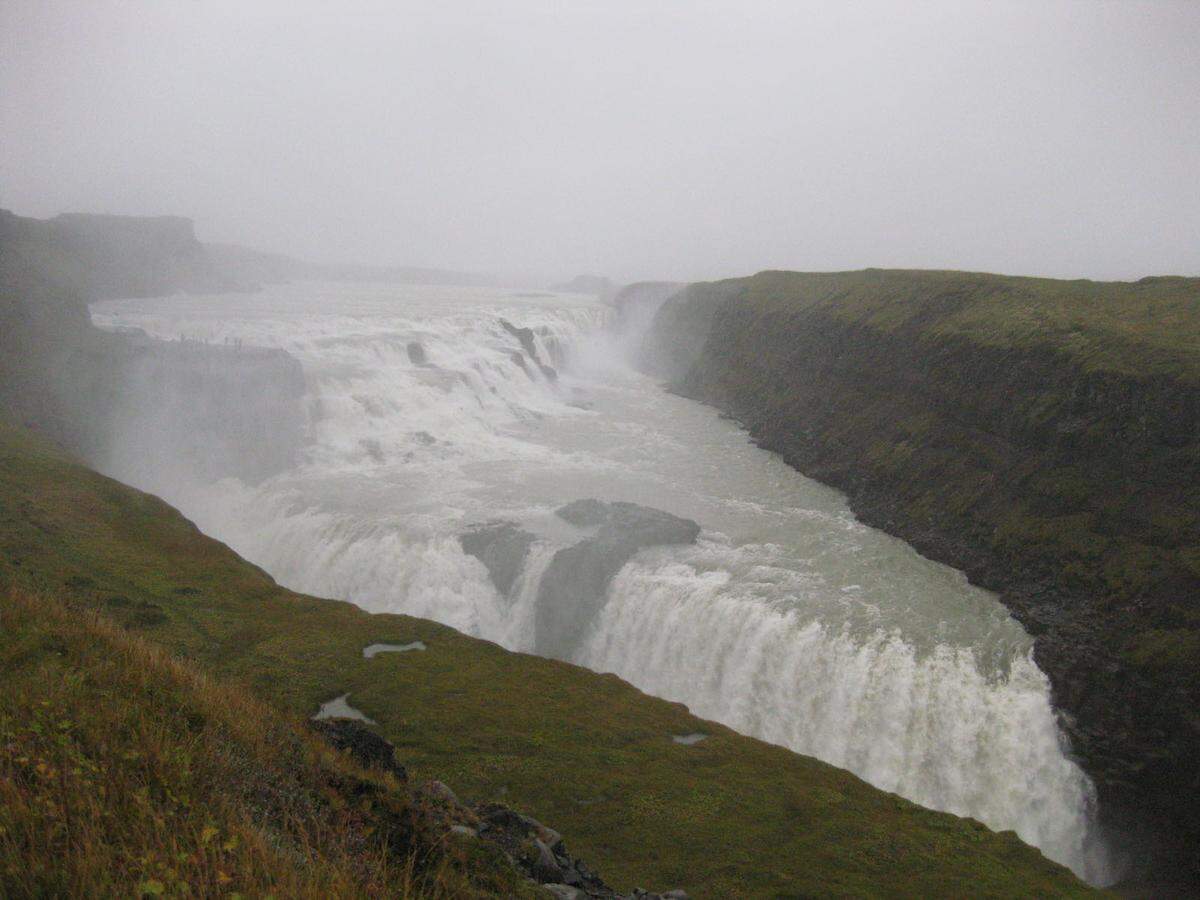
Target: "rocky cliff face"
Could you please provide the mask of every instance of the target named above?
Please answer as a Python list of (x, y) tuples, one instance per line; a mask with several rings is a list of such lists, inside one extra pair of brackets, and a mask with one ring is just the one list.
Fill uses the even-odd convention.
[(1200, 280), (1156, 279), (1132, 285), (1100, 285), (953, 273), (867, 272), (830, 275), (767, 273), (747, 279), (692, 286), (661, 309), (643, 347), (643, 362), (681, 393), (706, 402), (741, 421), (760, 445), (779, 452), (800, 471), (846, 491), (859, 517), (911, 541), (922, 553), (965, 570), (973, 581), (995, 591), (1036, 639), (1036, 660), (1050, 678), (1071, 746), (1098, 784), (1105, 822), (1147, 872), (1168, 867), (1196, 884), (1200, 802), (1200, 568), (1200, 346), (1187, 338), (1200, 330)]
[(115, 476), (166, 490), (182, 477), (212, 480), (234, 476), (252, 484), (290, 467), (306, 436), (307, 419), (303, 407), (305, 380), (300, 362), (284, 351), (275, 349), (159, 341), (136, 335), (116, 335), (121, 339), (116, 357), (118, 391), (101, 418), (93, 417), (92, 435), (99, 444), (91, 457), (96, 466)]
[(20, 260), (26, 269), (38, 270), (50, 283), (91, 300), (164, 295), (180, 291), (192, 292), (229, 290), (238, 286), (230, 277), (222, 273), (195, 236), (192, 220), (180, 217), (141, 217), (77, 214), (63, 214), (48, 220), (29, 219), (0, 209), (0, 243), (7, 257)]
[(106, 333), (92, 327), (86, 304), (99, 299), (157, 295), (180, 291), (227, 290), (235, 285), (209, 258), (188, 219), (66, 215), (42, 221), (0, 212), (0, 414), (37, 429), (97, 465), (113, 470), (128, 462), (128, 436), (159, 437), (156, 452), (146, 457), (210, 477), (229, 475), (258, 479), (286, 465), (302, 440), (304, 416), (300, 405), (304, 386), (299, 364), (283, 352), (154, 341), (143, 336)]
[(610, 301), (615, 311), (611, 324), (613, 333), (621, 339), (640, 339), (646, 332), (652, 319), (665, 301), (685, 287), (683, 283), (667, 282), (636, 282), (624, 287), (614, 294)]

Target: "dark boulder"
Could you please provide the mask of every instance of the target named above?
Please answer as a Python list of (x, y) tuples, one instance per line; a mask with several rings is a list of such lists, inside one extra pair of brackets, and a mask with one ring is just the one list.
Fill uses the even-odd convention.
[(536, 852), (531, 867), (531, 873), (534, 879), (540, 884), (553, 883), (564, 883), (564, 870), (549, 847), (539, 839), (534, 838), (533, 843)]
[(582, 861), (571, 856), (560, 835), (536, 820), (498, 803), (486, 803), (475, 807), (474, 812), (479, 822), (477, 832), (479, 838), (500, 847), (523, 873), (537, 883), (549, 886), (551, 893), (561, 897), (577, 897), (613, 900), (623, 896), (611, 888)]
[(419, 342), (414, 341), (407, 344), (406, 349), (409, 360), (415, 365), (427, 365), (427, 355), (425, 349)]
[(553, 381), (557, 380), (557, 371), (540, 359), (537, 348), (534, 333), (531, 328), (514, 326), (509, 320), (501, 318), (500, 323), (505, 330), (516, 338), (525, 352), (548, 380)]
[(514, 325), (506, 319), (500, 318), (500, 323), (505, 330), (518, 339), (525, 352), (532, 358), (537, 360), (538, 356), (533, 331), (526, 327), (519, 327)]
[(309, 720), (308, 726), (339, 751), (347, 753), (359, 765), (366, 769), (373, 769), (389, 773), (401, 781), (407, 781), (407, 769), (396, 760), (394, 745), (371, 730), (361, 721), (345, 718)]

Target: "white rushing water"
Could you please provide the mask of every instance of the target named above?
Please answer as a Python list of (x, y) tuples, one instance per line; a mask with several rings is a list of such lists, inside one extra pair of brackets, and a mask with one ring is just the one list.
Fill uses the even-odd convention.
[[(141, 328), (153, 336), (284, 348), (301, 361), (305, 374), (307, 443), (294, 467), (254, 486), (231, 478), (205, 483), (146, 453), (144, 435), (124, 435), (115, 443), (109, 467), (113, 475), (166, 497), (209, 532), (295, 589), (352, 600), (364, 608), (426, 616), (519, 650), (531, 650), (538, 583), (555, 550), (579, 538), (552, 510), (579, 497), (632, 501), (696, 520), (704, 528), (696, 545), (643, 550), (613, 580), (606, 604), (572, 659), (597, 671), (613, 671), (648, 692), (686, 703), (698, 714), (850, 769), (872, 783), (934, 808), (971, 816), (1017, 834), (1095, 883), (1108, 878), (1104, 854), (1092, 830), (1092, 785), (1064, 751), (1044, 676), (1031, 660), (1031, 640), (992, 595), (970, 586), (960, 573), (922, 558), (904, 543), (857, 522), (839, 494), (797, 474), (710, 409), (667, 393), (624, 363), (619, 342), (606, 336), (607, 306), (581, 295), (523, 295), (498, 289), (301, 283), (256, 294), (108, 302), (92, 308), (100, 326)], [(538, 537), (508, 597), (500, 595), (480, 561), (464, 553), (457, 537), (468, 525), (499, 519), (515, 521)], [(532, 362), (501, 319), (533, 330), (539, 358), (560, 371), (556, 380)]]

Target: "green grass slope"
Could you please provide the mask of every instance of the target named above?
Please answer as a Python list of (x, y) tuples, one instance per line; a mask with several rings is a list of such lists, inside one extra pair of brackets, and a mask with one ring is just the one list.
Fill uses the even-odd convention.
[(764, 314), (824, 311), (835, 318), (888, 333), (919, 329), (929, 338), (963, 338), (980, 345), (1001, 348), (1044, 348), (1062, 354), (1086, 371), (1104, 371), (1144, 378), (1159, 374), (1200, 383), (1200, 278), (1156, 277), (1133, 282), (1074, 281), (953, 271), (867, 269), (853, 272), (817, 273), (770, 271), (737, 281), (746, 287), (741, 301)]
[[(416, 778), (440, 778), (469, 800), (497, 799), (560, 829), (574, 851), (617, 886), (684, 887), (695, 897), (859, 896), (1085, 896), (1091, 890), (1010, 833), (995, 834), (978, 823), (931, 811), (871, 787), (849, 773), (691, 716), (683, 706), (646, 696), (620, 680), (563, 663), (510, 652), (428, 621), (403, 616), (367, 614), (352, 605), (293, 594), (198, 530), (162, 501), (97, 475), (23, 430), (0, 425), (0, 584), (60, 595), (70, 604), (101, 610), (120, 626), (218, 677), (243, 686), (286, 716), (309, 716), (322, 702), (348, 691), (351, 704), (372, 717)], [(366, 644), (423, 640), (428, 650), (363, 659)], [(699, 731), (711, 737), (692, 747), (674, 744), (671, 735)]]
[(452, 838), (424, 800), (387, 774), (363, 771), (285, 716), (237, 686), (215, 680), (97, 612), (17, 589), (0, 595), (0, 663), (5, 689), (0, 694), (0, 897), (267, 896), (318, 898), (382, 895), (401, 897), (533, 897), (538, 889), (498, 855)]

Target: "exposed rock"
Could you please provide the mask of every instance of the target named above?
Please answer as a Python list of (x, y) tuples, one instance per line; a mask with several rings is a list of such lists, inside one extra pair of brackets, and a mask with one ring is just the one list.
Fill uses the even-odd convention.
[(503, 596), (508, 596), (524, 565), (527, 554), (535, 539), (533, 535), (521, 529), (513, 522), (496, 522), (475, 527), (460, 536), (460, 542), (465, 553), (479, 559), (487, 569), (493, 583)]
[(427, 355), (423, 346), (418, 342), (413, 341), (408, 343), (406, 346), (407, 355), (411, 363), (415, 365), (427, 365)]
[(511, 334), (516, 337), (527, 354), (536, 361), (538, 355), (533, 332), (530, 328), (516, 326), (502, 317), (499, 321), (503, 328)]
[(536, 850), (536, 856), (531, 869), (534, 879), (540, 883), (561, 883), (564, 877), (564, 873), (554, 854), (546, 844), (536, 837), (533, 842)]
[(169, 482), (172, 473), (183, 468), (193, 476), (214, 480), (232, 475), (255, 484), (292, 466), (307, 436), (303, 409), (306, 384), (301, 362), (283, 350), (246, 346), (238, 343), (214, 344), (186, 341), (164, 341), (127, 335), (117, 357), (119, 386), (107, 419), (98, 429), (109, 433), (103, 458), (106, 467), (119, 476), (137, 472), (144, 479), (155, 480), (148, 470), (161, 469)]
[(455, 792), (449, 786), (442, 782), (437, 780), (433, 780), (423, 785), (422, 792), (427, 796), (455, 806), (461, 805)]
[(639, 282), (625, 286), (611, 298), (611, 302), (615, 309), (615, 314), (611, 323), (611, 329), (617, 336), (632, 338), (644, 335), (658, 310), (670, 297), (685, 287), (683, 283), (661, 282)]
[(535, 618), (535, 646), (539, 654), (567, 658), (578, 645), (605, 602), (608, 586), (612, 579), (637, 552), (650, 546), (693, 543), (700, 532), (699, 524), (662, 511), (626, 502), (605, 503), (595, 500), (580, 500), (568, 504), (557, 512), (560, 517), (573, 524), (597, 529), (594, 535), (556, 553), (542, 578), (539, 588)]
[(355, 762), (364, 768), (387, 772), (401, 781), (407, 781), (407, 769), (396, 760), (394, 745), (371, 730), (361, 721), (344, 718), (309, 720), (309, 727), (340, 751), (348, 753)]
[(461, 802), (453, 790), (442, 781), (426, 781), (412, 793), (423, 814), (441, 830), (447, 834), (462, 837), (478, 837), (481, 823), (473, 810)]
[[(612, 889), (581, 860), (571, 856), (560, 835), (536, 820), (498, 803), (486, 803), (474, 808), (479, 823), (478, 838), (500, 847), (521, 871), (538, 883), (544, 885), (549, 893), (564, 900), (623, 900), (627, 896)], [(685, 893), (677, 891), (661, 895), (642, 892), (631, 895), (650, 899), (660, 897), (687, 898)]]
[(539, 839), (550, 849), (556, 849), (563, 839), (560, 833), (553, 829), (539, 823), (537, 830)]
[(23, 245), (15, 250), (19, 253), (36, 247), (39, 262), (54, 277), (90, 300), (99, 299), (160, 296), (176, 292), (226, 291), (239, 286), (217, 267), (195, 235), (193, 221), (176, 215), (152, 217), (64, 213), (48, 220), (28, 219), (0, 209), (0, 244), (11, 242)]
[[(472, 809), (463, 804), (453, 790), (443, 782), (434, 780), (422, 784), (412, 793), (420, 802), (424, 812), (442, 833), (461, 839), (479, 839), (499, 847), (521, 873), (537, 883), (546, 885), (549, 892), (557, 897), (590, 900), (619, 900), (625, 896), (613, 890), (582, 861), (571, 856), (560, 833), (533, 818), (497, 803), (481, 804)], [(387, 772), (402, 781), (408, 780), (406, 770), (396, 759), (394, 746), (358, 721), (350, 719), (310, 720), (309, 727), (337, 749), (350, 755), (353, 761), (364, 768)], [(354, 788), (360, 793), (378, 791), (376, 786), (363, 782)], [(661, 896), (679, 898), (687, 895), (677, 891)], [(652, 898), (660, 896), (642, 892), (633, 896)]]
[(516, 850), (522, 842), (535, 835), (540, 824), (536, 820), (499, 803), (484, 803), (475, 807), (475, 811), (481, 822), (480, 834), (512, 851)]
[(607, 520), (609, 513), (609, 508), (607, 504), (595, 499), (578, 499), (567, 504), (556, 511), (556, 515), (566, 521), (579, 527), (595, 527), (601, 525)]
[(542, 361), (537, 349), (534, 333), (529, 327), (518, 327), (502, 317), (500, 323), (504, 329), (517, 338), (525, 352), (548, 380), (553, 381), (557, 380), (557, 372), (550, 366)]

